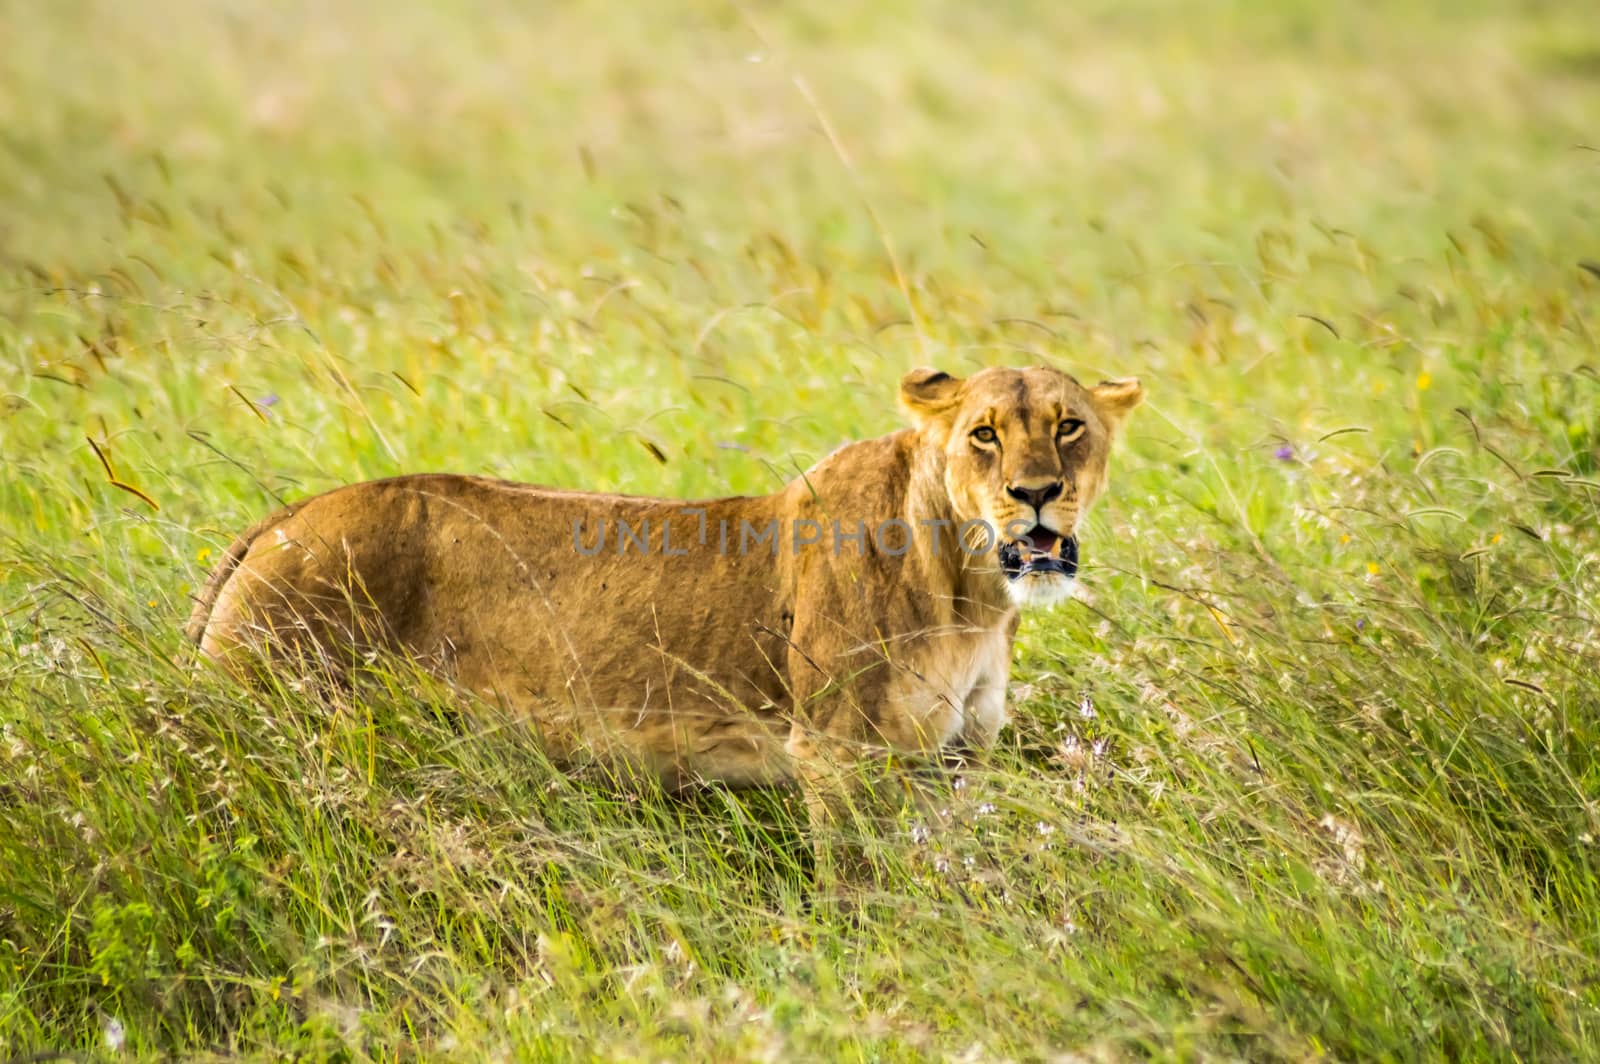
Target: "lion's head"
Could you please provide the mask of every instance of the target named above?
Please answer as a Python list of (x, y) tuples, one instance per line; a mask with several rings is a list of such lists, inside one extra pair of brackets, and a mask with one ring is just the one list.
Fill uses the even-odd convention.
[(1012, 599), (1022, 605), (1051, 604), (1069, 595), (1077, 566), (1077, 527), (1106, 484), (1111, 439), (1124, 417), (1143, 400), (1143, 387), (1134, 379), (1104, 382), (1087, 389), (1070, 376), (1046, 367), (1024, 369), (989, 368), (963, 380), (933, 369), (914, 369), (901, 382), (901, 401), (914, 417), (924, 445), (942, 452), (945, 488), (968, 550), (979, 544), (991, 544), (990, 564), (1002, 574)]

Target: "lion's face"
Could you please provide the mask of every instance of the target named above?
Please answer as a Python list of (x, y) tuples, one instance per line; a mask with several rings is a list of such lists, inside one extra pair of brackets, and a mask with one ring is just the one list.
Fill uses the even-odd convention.
[(1087, 389), (1065, 373), (1042, 367), (1023, 370), (991, 368), (962, 381), (936, 370), (915, 370), (902, 381), (901, 400), (916, 418), (925, 445), (943, 450), (945, 487), (968, 550), (988, 554), (1015, 602), (1024, 605), (1051, 604), (1069, 595), (1077, 567), (1077, 527), (1105, 485), (1112, 436), (1123, 417), (1144, 398), (1138, 380), (1109, 381)]

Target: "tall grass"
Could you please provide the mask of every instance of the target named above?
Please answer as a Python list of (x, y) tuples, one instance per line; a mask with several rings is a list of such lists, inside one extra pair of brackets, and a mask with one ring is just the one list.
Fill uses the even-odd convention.
[[(0, 1057), (33, 1052), (459, 1059), (1575, 1059), (1600, 1053), (1600, 655), (1597, 160), (1600, 34), (1584, 5), (1259, 5), (886, 3), (849, 15), (823, 7), (453, 5), (84, 3), (0, 8), (8, 42), (0, 89)], [(873, 825), (886, 884), (857, 920), (814, 908), (797, 796), (715, 790), (675, 799), (635, 782), (554, 771), (516, 723), (473, 716), (426, 678), (394, 670), (358, 698), (321, 702), (284, 680), (254, 692), (195, 668), (178, 635), (193, 590), (231, 535), (282, 499), (401, 470), (451, 469), (608, 490), (695, 496), (771, 490), (839, 442), (893, 429), (893, 380), (926, 359), (952, 370), (1046, 361), (1091, 377), (1140, 374), (1151, 392), (1114, 461), (1112, 490), (1085, 533), (1085, 599), (1024, 621), (1014, 674), (1017, 721), (992, 759), (945, 780), (934, 814)]]

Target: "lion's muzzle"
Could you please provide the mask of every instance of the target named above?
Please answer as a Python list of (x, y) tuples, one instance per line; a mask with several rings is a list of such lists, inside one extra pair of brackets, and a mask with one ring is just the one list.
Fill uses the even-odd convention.
[(1070, 579), (1075, 576), (1078, 566), (1078, 543), (1074, 536), (1062, 536), (1039, 524), (1016, 540), (1002, 542), (998, 548), (1001, 565), (1008, 580), (1015, 581), (1030, 576), (1058, 576)]

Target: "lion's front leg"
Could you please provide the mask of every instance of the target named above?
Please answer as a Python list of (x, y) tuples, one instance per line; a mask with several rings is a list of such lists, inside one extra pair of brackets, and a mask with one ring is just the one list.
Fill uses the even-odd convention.
[(806, 802), (811, 843), (815, 859), (815, 881), (820, 891), (850, 907), (856, 892), (882, 883), (881, 862), (875, 855), (895, 781), (884, 771), (889, 762), (883, 745), (870, 741), (870, 730), (864, 714), (852, 703), (825, 694), (826, 706), (810, 705), (811, 712), (794, 720), (786, 747)]
[(815, 858), (815, 877), (818, 884), (829, 887), (862, 879), (872, 869), (859, 845), (858, 823), (864, 792), (860, 751), (850, 742), (835, 736), (819, 733), (803, 720), (795, 720), (786, 746), (806, 803), (811, 844)]
[(961, 753), (982, 754), (992, 748), (1009, 719), (1007, 700), (1007, 676), (1003, 673), (983, 677), (969, 694), (963, 708), (963, 723), (958, 739), (958, 748)]
[(803, 661), (791, 661), (791, 678), (814, 681), (810, 691), (797, 696), (795, 717), (786, 748), (807, 802), (819, 885), (837, 895), (881, 882), (881, 846), (907, 808), (926, 808), (926, 782), (919, 777), (962, 729), (962, 701), (930, 685), (924, 675), (881, 658), (864, 668), (856, 659), (846, 681), (823, 676), (813, 657), (803, 656)]
[(860, 661), (841, 662), (826, 652), (826, 642), (806, 644), (796, 641), (789, 655), (789, 673), (795, 712), (786, 749), (806, 802), (818, 887), (838, 899), (880, 881), (879, 865), (873, 853), (882, 831), (886, 801), (898, 789), (893, 778), (885, 773), (894, 744), (884, 733), (884, 715), (889, 703), (889, 667), (882, 659), (864, 666)]
[(1000, 631), (987, 641), (982, 655), (980, 668), (966, 697), (963, 710), (963, 724), (959, 738), (959, 747), (968, 753), (981, 754), (991, 749), (1009, 720), (1008, 691), (1012, 654), (1019, 616), (1013, 612)]

